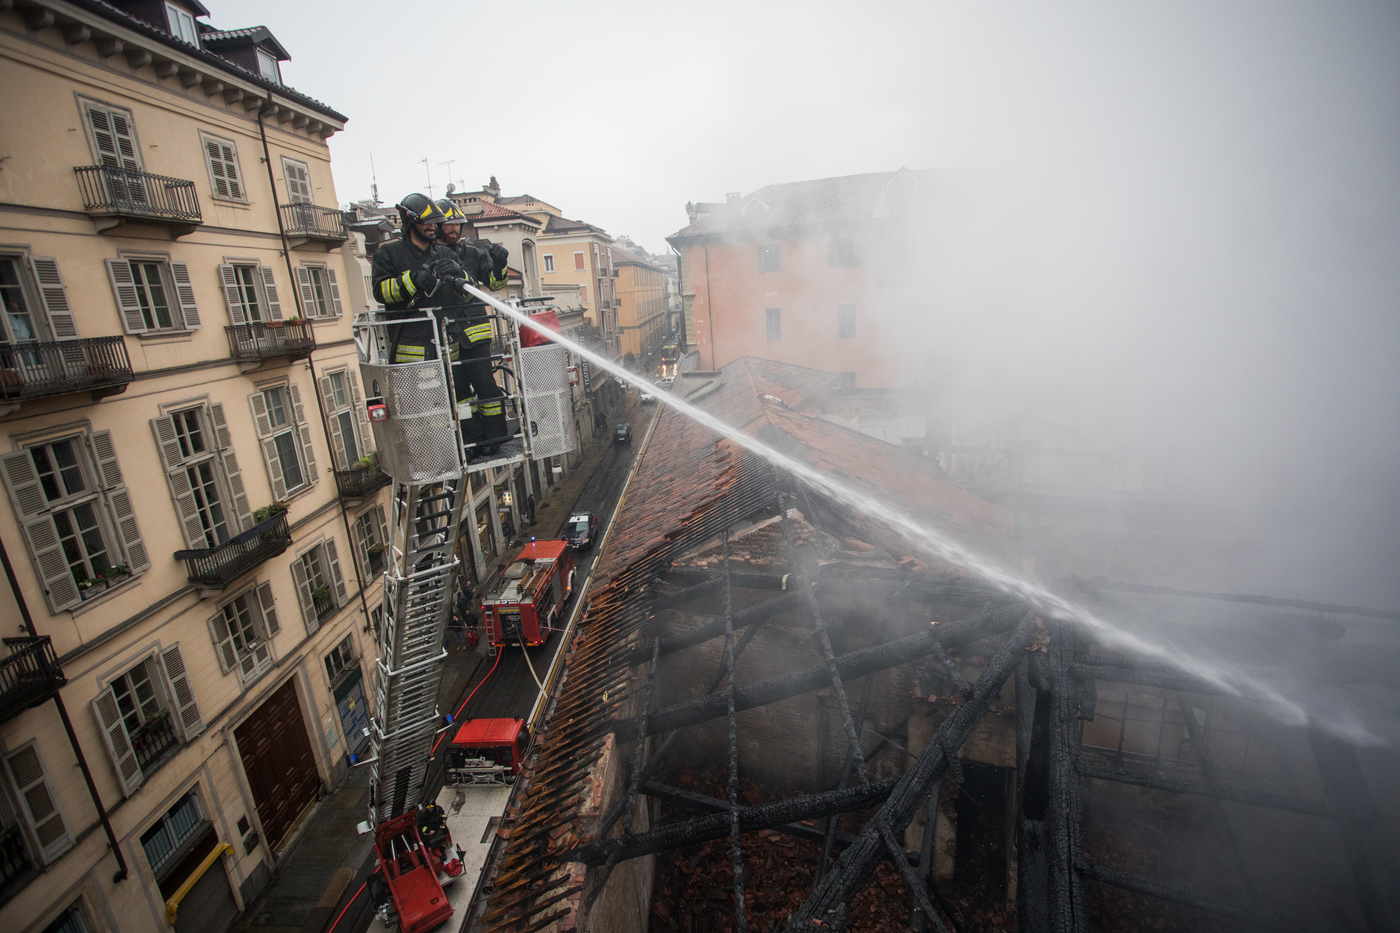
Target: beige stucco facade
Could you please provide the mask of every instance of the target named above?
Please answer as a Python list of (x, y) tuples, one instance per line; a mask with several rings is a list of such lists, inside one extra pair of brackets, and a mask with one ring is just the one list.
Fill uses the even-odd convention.
[(620, 352), (625, 357), (629, 352), (640, 359), (659, 347), (666, 330), (666, 318), (665, 273), (659, 266), (615, 248), (612, 257), (615, 277), (614, 286), (617, 308), (617, 324)]
[[(333, 110), (154, 35), (139, 23), (50, 0), (0, 12), (0, 137), (8, 140), (0, 173), (0, 255), (8, 317), (0, 345), (0, 540), (19, 580), (16, 591), (0, 583), (0, 627), (6, 637), (48, 638), (67, 681), (60, 694), (127, 867), (123, 881), (54, 702), (0, 712), (0, 831), (17, 830), (29, 869), (6, 876), (0, 886), (0, 927), (36, 932), (73, 909), (92, 931), (168, 931), (166, 888), (185, 847), (212, 837), (218, 849), (195, 890), (243, 909), (265, 884), (302, 806), (345, 774), (347, 751), (361, 738), (335, 701), (359, 675), (365, 694), (376, 651), (371, 623), (379, 598), (373, 545), (383, 532), (388, 493), (351, 468), (373, 447), (360, 399), (351, 318), (365, 300), (354, 247), (340, 231), (326, 138), (344, 124)], [(253, 736), (275, 734), (297, 811), (288, 814), (269, 801)], [(104, 127), (116, 135), (118, 168), (74, 171), (104, 164)], [(254, 512), (279, 500), (288, 504), (284, 522)], [(130, 570), (82, 590), (79, 584), (114, 566)]]

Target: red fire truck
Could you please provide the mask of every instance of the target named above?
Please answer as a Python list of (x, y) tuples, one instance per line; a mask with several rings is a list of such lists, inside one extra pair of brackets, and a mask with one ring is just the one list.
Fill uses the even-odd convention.
[(543, 644), (553, 630), (573, 589), (575, 572), (572, 554), (565, 540), (534, 541), (523, 549), (517, 559), (505, 569), (497, 590), (483, 598), (482, 607), (486, 632), (491, 646), (497, 649), (512, 645), (536, 646)]
[(497, 718), (470, 719), (462, 724), (454, 738), (447, 754), (446, 783), (455, 785), (512, 783), (520, 772), (528, 738), (523, 719)]

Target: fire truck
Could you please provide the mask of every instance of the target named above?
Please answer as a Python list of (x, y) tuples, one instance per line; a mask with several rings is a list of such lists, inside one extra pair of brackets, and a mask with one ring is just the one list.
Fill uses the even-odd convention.
[[(450, 885), (463, 874), (462, 849), (454, 844), (444, 808), (428, 799), (429, 764), (444, 722), (435, 703), (445, 664), (444, 634), (459, 583), (459, 530), (472, 527), (462, 517), (471, 510), (469, 472), (563, 454), (574, 448), (566, 350), (551, 342), (522, 348), (517, 306), (495, 316), (497, 337), (491, 354), (492, 373), (503, 390), (509, 435), (487, 457), (465, 444), (457, 422), (471, 413), (459, 409), (451, 369), (443, 365), (449, 323), (433, 309), (419, 309), (416, 319), (434, 324), (435, 359), (408, 363), (389, 363), (388, 321), (379, 313), (356, 320), (356, 339), (366, 403), (382, 470), (392, 478), (387, 567), (382, 576), (383, 595), (371, 736), (369, 819), (359, 825), (360, 832), (373, 833), (378, 864), (370, 888), (381, 924), (400, 933), (425, 933), (448, 918), (471, 897), (470, 885)], [(463, 285), (477, 300), (495, 302), (483, 292)], [(558, 603), (568, 596), (556, 588), (548, 594)]]
[(457, 732), (448, 751), (446, 761), (446, 780), (448, 784), (459, 785), (512, 783), (520, 772), (528, 736), (523, 719), (498, 718), (468, 719)]
[(493, 649), (514, 645), (536, 646), (545, 643), (573, 590), (575, 571), (572, 553), (565, 540), (531, 542), (503, 572), (497, 590), (483, 597), (482, 608), (485, 627), (489, 642)]

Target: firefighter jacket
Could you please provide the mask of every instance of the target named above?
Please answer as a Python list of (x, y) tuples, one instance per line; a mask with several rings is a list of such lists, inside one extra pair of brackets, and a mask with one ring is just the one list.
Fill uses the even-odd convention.
[(445, 258), (456, 260), (456, 252), (434, 243), (425, 250), (417, 248), (407, 236), (384, 244), (375, 252), (372, 263), (372, 288), (375, 298), (384, 303), (389, 320), (404, 316), (415, 305), (428, 306), (444, 304), (456, 300), (447, 284), (441, 282), (431, 300), (421, 300), (414, 278), (435, 260)]
[[(505, 270), (499, 277), (492, 271), (490, 257), (483, 249), (463, 239), (454, 247), (441, 247), (452, 252), (464, 271), (468, 282), (479, 287), (484, 283), (495, 292), (506, 284)], [(461, 308), (454, 308), (466, 342), (470, 345), (490, 340), (493, 335), (491, 320), (484, 306), (479, 302), (462, 303)]]

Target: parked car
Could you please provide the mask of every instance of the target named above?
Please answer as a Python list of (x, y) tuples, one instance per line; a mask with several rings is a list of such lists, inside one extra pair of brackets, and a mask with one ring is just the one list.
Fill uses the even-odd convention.
[(642, 392), (639, 397), (639, 402), (644, 405), (656, 403), (656, 397), (654, 393), (650, 392)]
[(613, 437), (613, 443), (618, 445), (631, 443), (632, 437), (631, 427), (626, 423), (619, 423), (616, 428)]
[(663, 389), (668, 390), (672, 387), (675, 381), (675, 375), (667, 375), (658, 380), (656, 384), (658, 387)]
[(596, 516), (591, 511), (579, 510), (571, 513), (561, 535), (570, 547), (577, 550), (588, 550), (593, 546), (598, 525)]

